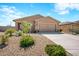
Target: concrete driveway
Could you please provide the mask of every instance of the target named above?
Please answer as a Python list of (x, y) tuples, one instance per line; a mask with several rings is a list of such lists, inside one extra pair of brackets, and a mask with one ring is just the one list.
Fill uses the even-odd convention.
[(75, 56), (79, 56), (79, 36), (69, 34), (65, 34), (55, 33), (39, 33), (42, 35), (48, 38), (57, 44), (58, 44), (64, 47), (66, 50), (67, 51), (73, 55)]

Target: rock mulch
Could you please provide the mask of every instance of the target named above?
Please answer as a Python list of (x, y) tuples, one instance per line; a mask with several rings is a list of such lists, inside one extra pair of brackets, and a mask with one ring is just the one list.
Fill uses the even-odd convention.
[(9, 38), (9, 40), (8, 44), (5, 48), (1, 49), (0, 50), (0, 56), (47, 56), (47, 54), (46, 54), (44, 49), (47, 44), (53, 44), (55, 43), (51, 41), (45, 37), (41, 35), (37, 34), (30, 34), (33, 38), (35, 42), (35, 44), (34, 45), (30, 47), (25, 49), (21, 48), (20, 47), (19, 42), (20, 44), (20, 38), (22, 37), (19, 37), (13, 36)]

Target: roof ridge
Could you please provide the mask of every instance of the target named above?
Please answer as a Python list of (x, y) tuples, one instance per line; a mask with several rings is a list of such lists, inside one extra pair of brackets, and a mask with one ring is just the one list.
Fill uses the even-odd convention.
[(50, 16), (47, 16), (45, 17), (50, 18), (58, 22), (59, 22), (61, 21), (57, 20), (54, 18)]
[(37, 16), (41, 17), (45, 17), (39, 14), (35, 14), (37, 15), (33, 15), (20, 18), (12, 20), (15, 21), (19, 19), (23, 19), (25, 18), (36, 17), (34, 16), (38, 17)]

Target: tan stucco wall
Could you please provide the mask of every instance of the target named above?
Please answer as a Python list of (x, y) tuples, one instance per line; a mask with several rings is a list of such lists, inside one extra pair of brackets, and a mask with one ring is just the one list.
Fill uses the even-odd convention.
[(72, 30), (72, 25), (71, 24), (67, 24), (65, 25), (61, 25), (60, 28), (61, 28), (63, 32), (68, 33), (71, 28)]
[(33, 26), (32, 26), (31, 30), (35, 31), (33, 30), (46, 31), (57, 31), (55, 30), (59, 29), (59, 22), (56, 21), (52, 19), (44, 17), (45, 18), (34, 19), (36, 18), (25, 19), (17, 20), (15, 24), (17, 30), (18, 28), (18, 23), (24, 22), (28, 22), (32, 23)]
[(70, 29), (79, 29), (79, 24), (77, 23), (73, 23), (75, 24), (65, 24), (60, 26), (60, 29), (64, 30), (63, 31), (63, 32), (68, 33), (70, 33)]
[(73, 24), (73, 28), (75, 29), (79, 29), (79, 23), (75, 23), (77, 24)]
[(36, 30), (43, 31), (49, 31), (47, 32), (53, 31), (57, 31), (55, 30), (59, 29), (59, 23), (53, 20), (47, 18), (43, 18), (40, 20), (41, 19), (36, 20), (36, 22), (35, 26), (36, 24), (35, 28)]

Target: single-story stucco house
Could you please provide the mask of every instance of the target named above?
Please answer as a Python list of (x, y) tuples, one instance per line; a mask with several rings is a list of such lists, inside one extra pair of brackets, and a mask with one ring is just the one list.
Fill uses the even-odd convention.
[(59, 28), (59, 23), (61, 22), (53, 18), (48, 16), (44, 16), (37, 14), (38, 15), (34, 15), (30, 16), (17, 19), (13, 20), (15, 23), (15, 27), (17, 30), (21, 30), (22, 26), (21, 28), (21, 22), (30, 22), (32, 24), (31, 31), (32, 32), (38, 31), (41, 32), (46, 32), (44, 31), (49, 32), (54, 32), (58, 30)]
[(73, 30), (76, 29), (74, 30), (78, 29), (79, 31), (79, 21), (75, 21), (73, 22), (65, 22), (60, 24), (60, 30), (61, 28), (63, 32), (66, 33), (70, 33), (72, 29)]

